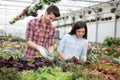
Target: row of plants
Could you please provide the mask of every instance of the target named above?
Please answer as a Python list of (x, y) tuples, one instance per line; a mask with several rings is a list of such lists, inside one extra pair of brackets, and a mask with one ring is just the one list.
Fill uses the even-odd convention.
[[(115, 18), (111, 16), (105, 17), (97, 17), (92, 19), (86, 20), (84, 21), (87, 23), (91, 23), (89, 22), (93, 23), (91, 22), (104, 21), (109, 21), (113, 19), (119, 20), (120, 18), (120, 16), (119, 15), (115, 15)], [(58, 25), (56, 26), (57, 28), (62, 27), (71, 26), (75, 23), (73, 22), (71, 23), (67, 23), (62, 25)], [(66, 18), (63, 17), (56, 20), (63, 20), (61, 19), (65, 20), (63, 19), (68, 19), (68, 16), (64, 17)], [(82, 15), (78, 15), (80, 16), (78, 17), (82, 19), (84, 17)], [(75, 17), (72, 17), (72, 20), (75, 20)]]
[[(120, 67), (119, 59), (120, 55), (120, 51), (119, 46), (120, 48), (119, 42), (120, 44), (120, 38), (107, 37), (104, 41), (103, 44), (99, 43), (90, 43), (89, 45), (88, 54), (88, 58), (86, 62), (81, 61), (74, 57), (68, 60), (64, 61), (63, 61), (56, 56), (55, 57), (52, 61), (48, 60), (41, 57), (41, 55), (37, 55), (27, 61), (26, 61), (22, 59), (23, 55), (21, 51), (22, 48), (20, 47), (18, 48), (19, 43), (15, 43), (13, 47), (13, 42), (9, 42), (7, 46), (1, 47), (0, 51), (0, 80), (120, 80), (120, 75), (119, 71)], [(15, 46), (16, 45), (18, 46)]]
[(10, 32), (10, 34), (7, 35), (9, 36), (0, 36), (0, 41), (1, 43), (6, 41), (9, 42), (7, 41), (12, 42), (25, 42), (25, 40), (20, 37), (16, 36), (13, 36)]
[[(112, 7), (110, 10), (111, 13), (116, 13), (114, 12), (118, 9), (116, 7)], [(98, 12), (98, 13), (103, 11), (103, 8), (98, 8), (97, 7), (96, 12)], [(91, 14), (93, 12), (90, 10), (88, 10), (88, 14)]]
[[(30, 63), (32, 62), (28, 62), (21, 60), (23, 61), (15, 61), (8, 59), (10, 61), (7, 61), (0, 59), (0, 63), (3, 64), (2, 61), (4, 61), (4, 66), (0, 68), (0, 74), (1, 80), (33, 80), (119, 80), (120, 78), (120, 72), (119, 74), (120, 65), (118, 64), (109, 63), (99, 62), (83, 62), (74, 57), (68, 61), (64, 64), (61, 60), (57, 61), (59, 60), (54, 59), (54, 61), (50, 61), (46, 63), (46, 60), (44, 59), (42, 59), (43, 62), (41, 63), (41, 58), (39, 57), (36, 58), (35, 57), (33, 62), (36, 62), (33, 64)], [(39, 62), (41, 66), (38, 66), (38, 64)], [(23, 63), (24, 67), (20, 65), (22, 65)]]
[(71, 80), (72, 78), (71, 77), (71, 73), (69, 72), (62, 72), (62, 68), (60, 67), (53, 67), (55, 68), (49, 67), (42, 67), (41, 69), (41, 67), (35, 71), (31, 70), (25, 70), (20, 72), (15, 68), (10, 68), (2, 67), (4, 68), (0, 68), (1, 73), (0, 74), (0, 80)]
[(120, 64), (120, 38), (108, 37), (106, 37), (103, 43), (104, 44), (93, 44), (93, 46), (91, 42), (89, 45), (88, 54), (88, 61), (96, 62), (101, 61), (107, 62), (118, 63)]

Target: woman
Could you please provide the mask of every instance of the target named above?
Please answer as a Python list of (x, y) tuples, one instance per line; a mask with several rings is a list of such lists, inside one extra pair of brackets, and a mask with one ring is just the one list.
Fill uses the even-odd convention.
[(58, 51), (58, 55), (64, 60), (71, 59), (73, 56), (81, 60), (86, 61), (87, 57), (87, 50), (88, 46), (87, 35), (87, 27), (85, 23), (86, 22), (79, 21), (77, 22), (76, 22), (69, 33), (65, 35), (61, 41), (60, 41), (57, 51)]

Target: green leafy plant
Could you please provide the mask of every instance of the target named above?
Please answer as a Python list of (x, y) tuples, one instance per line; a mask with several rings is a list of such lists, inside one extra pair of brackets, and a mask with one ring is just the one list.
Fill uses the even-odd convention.
[(110, 46), (114, 45), (119, 47), (120, 45), (120, 38), (108, 37), (107, 36), (104, 40), (103, 45), (106, 46)]

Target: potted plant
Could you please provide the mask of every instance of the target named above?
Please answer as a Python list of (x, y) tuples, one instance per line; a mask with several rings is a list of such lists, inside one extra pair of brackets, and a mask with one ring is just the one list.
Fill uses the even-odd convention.
[(75, 17), (72, 17), (72, 20), (75, 20)]
[(83, 18), (83, 16), (81, 15), (79, 15), (79, 18)]
[(91, 14), (92, 11), (90, 10), (89, 9), (88, 14)]
[(35, 12), (31, 14), (33, 17), (37, 17), (38, 13), (36, 12)]
[(62, 17), (63, 20), (66, 18)]
[(35, 5), (36, 9), (37, 10), (41, 10), (43, 8), (43, 4), (41, 3), (39, 3)]
[(100, 19), (100, 17), (97, 17), (96, 20), (99, 21)]
[(115, 7), (113, 8), (111, 8), (111, 13), (115, 13), (116, 9)]
[(102, 12), (103, 9), (102, 8), (98, 8), (97, 10), (98, 12)]
[(61, 20), (61, 18), (58, 19)]
[(70, 16), (66, 16), (66, 19), (70, 18), (68, 17)]
[(55, 21), (58, 21), (58, 19), (55, 19)]
[(96, 19), (93, 19), (93, 22), (96, 22)]
[(115, 18), (118, 19), (120, 18), (120, 16), (118, 15), (116, 15)]
[(87, 20), (86, 19), (86, 23), (89, 23), (91, 21)]
[(113, 17), (109, 16), (108, 19), (111, 20), (112, 18)]
[(108, 17), (105, 17), (106, 22), (108, 19), (109, 21)]
[(104, 21), (106, 19), (102, 18), (101, 17), (101, 21)]
[(88, 21), (89, 20), (84, 21), (87, 23)]

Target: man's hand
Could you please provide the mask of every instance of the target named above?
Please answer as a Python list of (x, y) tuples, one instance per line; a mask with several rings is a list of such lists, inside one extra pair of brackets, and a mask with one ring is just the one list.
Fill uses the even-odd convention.
[(53, 53), (49, 53), (44, 47), (40, 46), (37, 48), (37, 49), (43, 57), (48, 58), (46, 59), (52, 60), (54, 57)]
[(54, 56), (53, 53), (47, 53), (48, 56), (47, 56), (49, 60), (53, 60)]
[(44, 47), (40, 46), (37, 48), (37, 49), (43, 57), (47, 58), (47, 53), (46, 55), (47, 52)]

